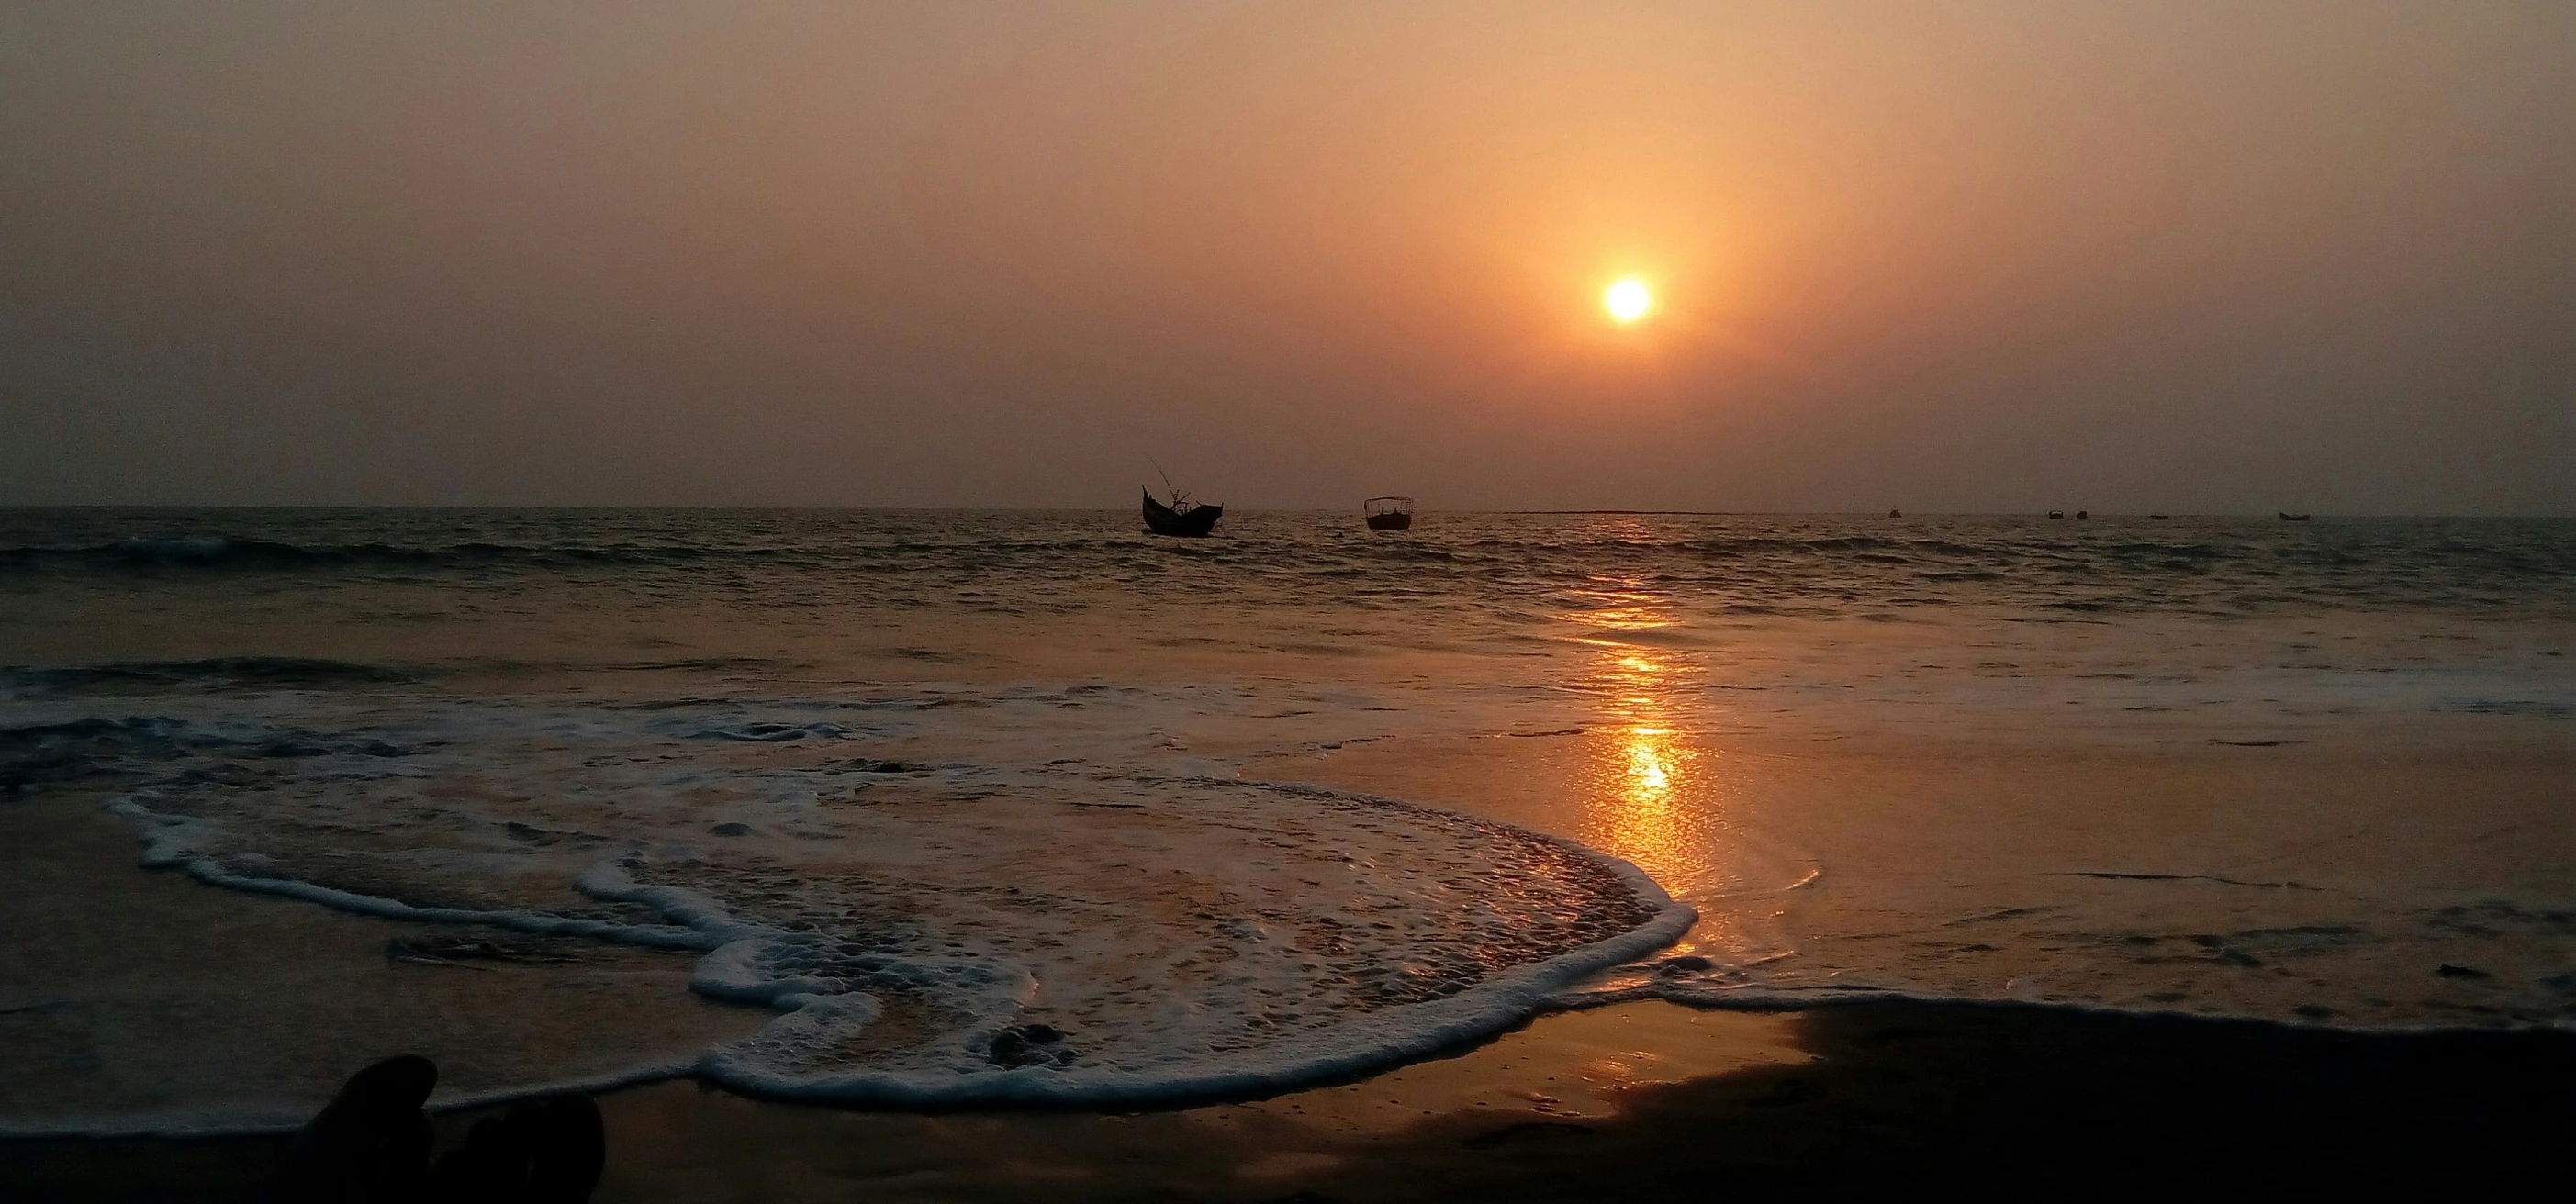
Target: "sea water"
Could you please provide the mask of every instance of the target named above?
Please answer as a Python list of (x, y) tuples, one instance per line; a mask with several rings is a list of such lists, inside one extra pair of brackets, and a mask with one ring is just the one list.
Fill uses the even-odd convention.
[[(463, 936), (394, 942), (423, 972), (516, 950), (523, 969), (581, 944), (661, 951), (691, 961), (687, 990), (768, 1018), (752, 1036), (686, 1051), (637, 1048), (631, 1078), (683, 1073), (770, 1095), (884, 1105), (1130, 1105), (1271, 1091), (1389, 1065), (1560, 1007), (1638, 995), (1753, 1008), (1872, 996), (2023, 1000), (2373, 1028), (2567, 1025), (2576, 1015), (2576, 845), (2564, 791), (2576, 706), (2576, 522), (1426, 514), (1410, 533), (1369, 532), (1350, 514), (1231, 513), (1212, 540), (1159, 540), (1118, 512), (23, 510), (0, 513), (0, 801), (80, 799), (133, 828), (139, 864), (201, 883)], [(2270, 797), (2207, 797), (2194, 783), (2248, 781), (2234, 756), (2296, 756), (2359, 731), (2497, 753), (2525, 772), (2522, 791), (2437, 797), (2290, 760), (2267, 781), (2324, 783)], [(0, 983), (0, 1041), (14, 1009), (76, 1003), (95, 983)], [(2032, 769), (2015, 782), (1921, 795), (1987, 757)], [(45, 1128), (42, 1091), (13, 1094), (0, 1127)], [(529, 1086), (553, 1077), (542, 1049), (525, 1051)], [(103, 895), (137, 871), (97, 865)]]

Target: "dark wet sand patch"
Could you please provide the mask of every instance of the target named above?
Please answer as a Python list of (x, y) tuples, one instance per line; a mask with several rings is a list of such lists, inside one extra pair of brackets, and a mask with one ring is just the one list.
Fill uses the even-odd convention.
[[(679, 1082), (604, 1097), (611, 1157), (601, 1201), (828, 1200), (1681, 1200), (1758, 1190), (1942, 1190), (2063, 1198), (2275, 1190), (2461, 1196), (2576, 1172), (2576, 1033), (2350, 1034), (2253, 1023), (2110, 1015), (2040, 1007), (1871, 1003), (1788, 1014), (1701, 1013), (1654, 1003), (1548, 1018), (1487, 1044), (1373, 1079), (1245, 1104), (1148, 1113), (871, 1113), (762, 1102)], [(0, 1197), (32, 1200), (259, 1199), (282, 1147), (277, 1139), (137, 1140), (0, 1143)], [(442, 1118), (451, 1136), (472, 1117)]]

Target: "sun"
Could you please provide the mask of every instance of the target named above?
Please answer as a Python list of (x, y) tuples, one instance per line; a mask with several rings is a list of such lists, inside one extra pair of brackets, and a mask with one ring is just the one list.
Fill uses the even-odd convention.
[(1613, 320), (1622, 324), (1632, 324), (1642, 319), (1653, 307), (1654, 299), (1650, 290), (1643, 280), (1635, 277), (1624, 277), (1609, 285), (1602, 295), (1603, 306)]

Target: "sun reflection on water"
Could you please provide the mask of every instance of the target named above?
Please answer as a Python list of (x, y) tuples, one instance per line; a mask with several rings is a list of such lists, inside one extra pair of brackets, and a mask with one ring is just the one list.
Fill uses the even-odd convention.
[(1696, 765), (1701, 756), (1682, 730), (1693, 709), (1678, 695), (1698, 673), (1695, 664), (1652, 643), (1655, 634), (1678, 626), (1669, 597), (1632, 580), (1599, 580), (1587, 606), (1563, 617), (1596, 633), (1577, 638), (1594, 652), (1581, 684), (1604, 713), (1595, 733), (1603, 737), (1591, 771), (1588, 825), (1599, 845), (1639, 865), (1678, 895), (1704, 879), (1709, 852)]
[(1649, 738), (1665, 734), (1662, 728), (1631, 728), (1628, 734), (1635, 740), (1630, 746), (1631, 763), (1630, 776), (1636, 780), (1632, 793), (1638, 802), (1662, 800), (1670, 789), (1670, 773), (1666, 751), (1656, 748)]
[(1591, 651), (1577, 686), (1592, 698), (1596, 714), (1585, 776), (1585, 840), (1638, 866), (1679, 899), (1700, 901), (1703, 921), (1680, 952), (1714, 942), (1725, 947), (1743, 943), (1728, 909), (1708, 904), (1734, 888), (1731, 805), (1734, 799), (1719, 752), (1706, 741), (1705, 667), (1682, 638), (1681, 619), (1669, 594), (1629, 578), (1602, 578), (1584, 600), (1590, 604), (1560, 615), (1587, 630), (1574, 638)]

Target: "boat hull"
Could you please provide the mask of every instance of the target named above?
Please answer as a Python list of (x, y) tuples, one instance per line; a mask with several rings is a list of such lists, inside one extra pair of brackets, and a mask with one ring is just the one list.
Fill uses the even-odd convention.
[(1143, 518), (1148, 530), (1156, 535), (1196, 538), (1208, 536), (1223, 513), (1221, 505), (1200, 505), (1177, 511), (1159, 502), (1147, 491), (1143, 497)]
[(1369, 528), (1377, 530), (1405, 530), (1410, 528), (1413, 512), (1413, 498), (1398, 495), (1384, 495), (1367, 499), (1362, 504), (1364, 522)]

